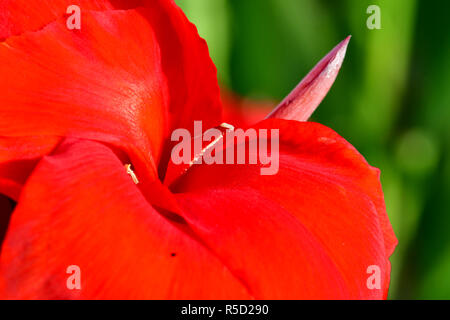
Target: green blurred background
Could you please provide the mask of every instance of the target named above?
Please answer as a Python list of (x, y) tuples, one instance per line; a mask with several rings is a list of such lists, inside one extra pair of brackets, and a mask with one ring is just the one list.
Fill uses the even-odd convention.
[[(353, 36), (340, 75), (329, 94), (313, 116), (313, 120), (333, 128), (355, 146), (372, 165), (380, 168), (388, 213), (400, 243), (391, 259), (393, 268), (390, 295), (391, 299), (450, 299), (450, 27), (450, 0), (387, 0), (383, 1), (343, 0), (176, 0), (209, 44), (211, 55), (218, 68), (220, 82), (241, 96), (256, 99), (281, 100), (322, 57), (349, 34)], [(381, 8), (381, 29), (369, 30), (365, 24), (370, 15), (365, 11), (373, 3)]]

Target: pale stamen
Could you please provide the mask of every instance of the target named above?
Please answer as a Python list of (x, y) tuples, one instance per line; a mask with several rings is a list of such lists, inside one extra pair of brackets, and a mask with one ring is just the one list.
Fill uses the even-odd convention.
[[(197, 156), (195, 156), (189, 164), (189, 168), (190, 167), (194, 164), (202, 157), (203, 157), (204, 153), (215, 145), (220, 141), (223, 139), (224, 135), (223, 133), (221, 136), (210, 143), (204, 148), (202, 150)], [(234, 131), (235, 127), (234, 126), (227, 123), (223, 123), (219, 126), (227, 130), (228, 131)]]
[(139, 182), (139, 181), (136, 175), (132, 169), (131, 168), (131, 164), (126, 164), (125, 166), (126, 172), (132, 179), (135, 184), (138, 184)]

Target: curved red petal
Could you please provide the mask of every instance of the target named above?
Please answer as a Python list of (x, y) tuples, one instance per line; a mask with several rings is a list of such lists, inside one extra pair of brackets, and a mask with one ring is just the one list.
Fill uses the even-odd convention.
[(151, 25), (137, 9), (128, 11), (84, 12), (82, 30), (71, 31), (66, 28), (65, 19), (52, 23), (40, 31), (11, 38), (0, 44), (0, 87), (2, 91), (0, 98), (0, 135), (14, 137), (39, 135), (66, 136), (104, 141), (114, 144), (128, 153), (134, 165), (154, 179), (156, 175), (156, 162), (159, 156), (167, 126), (167, 84), (161, 69), (160, 50)]
[(42, 157), (49, 153), (60, 143), (60, 137), (48, 137), (44, 136), (38, 137), (26, 137), (16, 138), (0, 137), (0, 194), (6, 195), (14, 200), (18, 199), (21, 189), (27, 178), (31, 173), (35, 166)]
[[(256, 298), (331, 298), (374, 299), (386, 298), (389, 285), (390, 268), (389, 257), (397, 242), (386, 214), (378, 171), (369, 166), (362, 156), (347, 142), (333, 131), (319, 124), (282, 120), (266, 120), (254, 128), (280, 129), (280, 160), (278, 174), (271, 176), (260, 176), (260, 165), (194, 165), (178, 182), (174, 188), (186, 219), (197, 234), (225, 261), (232, 272), (239, 272)], [(370, 274), (366, 273), (370, 266), (377, 266), (381, 272), (381, 288), (373, 290), (366, 285)]]
[(250, 189), (240, 188), (229, 189), (225, 187), (220, 189), (203, 190), (199, 192), (186, 192), (176, 196), (184, 210), (184, 215), (194, 231), (227, 265), (229, 269), (245, 283), (250, 293), (257, 299), (342, 299), (350, 296), (345, 280), (323, 246), (313, 233), (308, 230), (287, 211), (275, 202)]
[[(79, 6), (83, 14), (90, 10), (103, 11), (115, 9), (130, 9), (140, 7), (148, 8), (143, 14), (151, 22), (162, 51), (163, 68), (171, 84), (171, 106), (170, 110), (173, 116), (173, 127), (178, 128), (182, 127), (189, 128), (193, 120), (203, 120), (206, 126), (211, 127), (220, 124), (221, 116), (221, 108), (216, 69), (209, 55), (207, 43), (199, 37), (196, 27), (190, 23), (182, 11), (173, 0), (35, 0), (4, 0), (0, 5), (0, 39), (5, 39), (13, 35), (21, 34), (27, 31), (35, 31), (41, 29), (51, 22), (62, 17), (67, 17), (66, 11), (69, 6), (74, 5)], [(183, 118), (178, 114), (181, 110), (185, 111)], [(133, 20), (128, 21), (132, 24)]]
[(171, 129), (184, 128), (190, 129), (193, 133), (193, 120), (202, 120), (205, 127), (210, 128), (221, 124), (222, 108), (216, 68), (210, 57), (206, 41), (199, 37), (196, 26), (189, 22), (182, 10), (177, 6), (173, 0), (144, 0), (146, 10), (145, 15), (152, 23), (161, 48), (162, 67), (169, 80), (171, 124)]
[[(146, 16), (152, 23), (161, 48), (162, 67), (169, 83), (170, 109), (170, 134), (174, 129), (187, 128), (192, 134), (194, 121), (201, 120), (205, 128), (211, 128), (219, 125), (222, 121), (222, 108), (216, 68), (210, 57), (207, 45), (204, 39), (200, 38), (196, 26), (189, 22), (185, 15), (173, 0), (146, 0), (145, 5), (148, 10)], [(159, 168), (160, 179), (164, 178), (170, 160), (170, 156), (173, 145), (167, 138), (164, 152)]]
[[(190, 128), (194, 120), (202, 120), (206, 126), (211, 127), (221, 123), (221, 106), (215, 66), (209, 56), (206, 42), (200, 38), (194, 25), (190, 23), (179, 7), (172, 0), (150, 1), (143, 0), (129, 1), (115, 0), (81, 1), (69, 2), (81, 6), (83, 19), (81, 30), (72, 32), (63, 29), (64, 19), (48, 25), (53, 20), (64, 15), (68, 2), (63, 0), (51, 1), (29, 1), (23, 2), (7, 1), (2, 4), (1, 24), (3, 37), (44, 28), (36, 34), (25, 34), (18, 39), (10, 39), (3, 43), (3, 58), (9, 65), (0, 70), (0, 74), (9, 72), (11, 68), (22, 69), (20, 75), (31, 79), (16, 81), (7, 76), (1, 78), (6, 82), (12, 82), (14, 91), (9, 94), (9, 98), (18, 100), (10, 95), (25, 96), (19, 104), (31, 104), (36, 100), (47, 109), (49, 102), (56, 104), (67, 98), (73, 99), (66, 111), (71, 113), (71, 107), (82, 99), (91, 105), (89, 109), (102, 110), (113, 109), (117, 113), (141, 120), (127, 125), (129, 133), (142, 138), (139, 144), (131, 139), (126, 146), (135, 148), (134, 153), (139, 153), (147, 165), (144, 171), (154, 171), (159, 159), (163, 140), (174, 128)], [(90, 110), (82, 116), (91, 114), (110, 122), (110, 126), (102, 126), (111, 136), (105, 137), (97, 132), (95, 138), (87, 134), (89, 139), (108, 141), (115, 136), (120, 146), (124, 146), (123, 136), (116, 136), (121, 126), (110, 121), (116, 116), (96, 114)], [(96, 24), (90, 20), (103, 14), (92, 14), (89, 10), (107, 10), (115, 8), (128, 8), (136, 6), (144, 6), (138, 13), (148, 21), (148, 27), (131, 12), (104, 13), (106, 17)], [(166, 150), (160, 171), (163, 177), (171, 146), (166, 146)], [(38, 90), (34, 89), (37, 79), (45, 79), (47, 86)], [(150, 65), (156, 58), (160, 59), (160, 69)], [(77, 68), (75, 74), (57, 80), (63, 73), (73, 72)], [(27, 112), (21, 118), (35, 117), (35, 113)], [(151, 140), (151, 146), (145, 145), (142, 140)], [(114, 21), (118, 16), (127, 23)], [(81, 119), (88, 124), (92, 125), (90, 119)], [(77, 121), (71, 120), (71, 126), (76, 126)], [(167, 79), (167, 85), (161, 82), (161, 78)], [(137, 163), (138, 170), (146, 166)], [(148, 138), (145, 128), (152, 132)], [(152, 148), (154, 162), (149, 156)], [(78, 110), (76, 120), (82, 117)], [(92, 28), (97, 28), (94, 38)], [(83, 90), (79, 95), (74, 89)], [(155, 39), (146, 39), (151, 34)], [(123, 57), (128, 57), (129, 61), (123, 61)], [(115, 22), (114, 30), (109, 30)], [(110, 98), (106, 102), (106, 92)], [(106, 32), (115, 35), (108, 37)], [(73, 83), (68, 86), (69, 78)], [(20, 87), (14, 89), (14, 83)], [(23, 135), (19, 131), (14, 135)], [(155, 53), (155, 47), (160, 54)], [(52, 89), (53, 93), (45, 90)], [(34, 134), (43, 134), (38, 131)]]
[[(81, 298), (86, 299), (143, 299), (250, 298), (244, 284), (225, 267), (219, 259), (190, 233), (183, 222), (170, 220), (164, 217), (151, 207), (126, 173), (121, 162), (109, 148), (97, 142), (80, 141), (67, 141), (40, 162), (26, 184), (11, 219), (0, 257), (0, 298), (43, 299)], [(71, 274), (66, 273), (68, 267), (73, 265), (80, 268), (81, 290), (67, 288), (66, 283)]]
[(126, 9), (135, 8), (142, 4), (143, 0), (2, 0), (0, 3), (0, 40), (29, 31), (36, 31), (44, 27), (51, 22), (66, 15), (67, 8), (72, 5), (77, 5), (83, 10), (97, 10), (101, 11), (113, 9)]

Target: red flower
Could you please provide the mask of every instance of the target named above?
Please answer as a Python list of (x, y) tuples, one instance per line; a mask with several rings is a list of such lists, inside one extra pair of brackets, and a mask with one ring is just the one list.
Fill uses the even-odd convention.
[[(0, 198), (1, 215), (7, 228), (0, 255), (0, 298), (233, 298), (279, 299), (284, 298), (386, 298), (389, 284), (390, 265), (388, 259), (397, 243), (386, 214), (378, 170), (371, 167), (351, 145), (333, 131), (319, 124), (304, 122), (318, 105), (334, 81), (343, 59), (348, 39), (330, 53), (268, 119), (253, 127), (280, 129), (280, 169), (276, 176), (260, 176), (260, 165), (196, 165), (174, 177), (175, 183), (163, 183), (170, 160), (170, 133), (177, 128), (192, 129), (194, 120), (201, 120), (205, 129), (221, 124), (221, 108), (215, 68), (209, 57), (206, 44), (172, 0), (135, 1), (5, 0), (0, 5), (0, 167), (0, 192), (17, 202), (13, 212), (10, 203)], [(74, 3), (82, 9), (82, 30), (67, 30), (65, 9)], [(74, 265), (81, 269), (81, 289), (70, 290), (66, 285), (68, 267)], [(374, 288), (367, 285), (369, 266), (379, 267), (381, 288)], [(133, 173), (124, 169), (125, 164), (133, 164)]]

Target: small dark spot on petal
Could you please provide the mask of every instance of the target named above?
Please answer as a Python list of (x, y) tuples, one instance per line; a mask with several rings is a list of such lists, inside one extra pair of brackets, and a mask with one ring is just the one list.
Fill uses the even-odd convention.
[(175, 257), (176, 255), (176, 253), (171, 253), (171, 257)]

